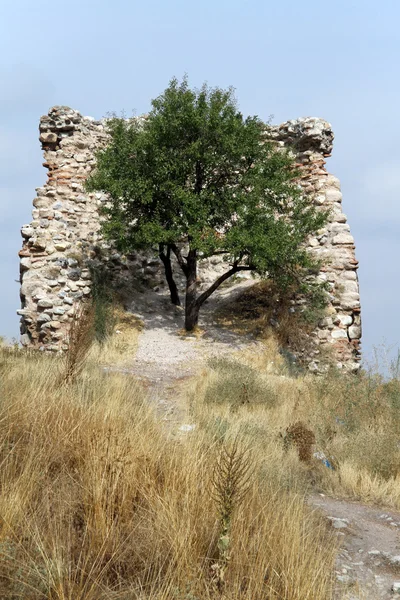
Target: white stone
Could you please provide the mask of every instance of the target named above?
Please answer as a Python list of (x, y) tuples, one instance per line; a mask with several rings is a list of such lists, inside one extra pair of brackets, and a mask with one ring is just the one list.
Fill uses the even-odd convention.
[(314, 196), (314, 201), (317, 205), (321, 205), (326, 201), (326, 197), (325, 194), (320, 193)]
[(336, 321), (337, 320), (341, 325), (346, 326), (350, 325), (353, 323), (353, 319), (351, 315), (342, 314), (338, 314), (335, 320)]
[(347, 310), (349, 310), (360, 307), (360, 297), (358, 293), (349, 293), (351, 292), (343, 294), (340, 296), (340, 302), (342, 309)]
[(36, 237), (32, 238), (32, 243), (35, 248), (39, 250), (45, 250), (46, 248), (47, 243), (46, 239), (38, 236), (34, 236)]
[(333, 323), (333, 321), (331, 317), (323, 317), (325, 318), (321, 319), (320, 324), (321, 327), (328, 327), (326, 328), (332, 327)]
[(329, 175), (325, 178), (325, 183), (327, 187), (334, 188), (340, 190), (340, 180), (335, 176), (331, 174), (327, 174)]
[(332, 525), (333, 527), (337, 529), (342, 529), (348, 527), (349, 523), (349, 520), (345, 518), (329, 517), (328, 518), (330, 521), (331, 519)]
[(329, 335), (329, 331), (325, 330), (319, 330), (317, 333), (319, 339), (328, 339)]
[(184, 432), (190, 432), (194, 430), (196, 426), (195, 424), (184, 424), (179, 427), (179, 431)]
[(348, 293), (346, 292), (354, 293), (358, 293), (359, 289), (359, 287), (357, 281), (353, 280), (346, 280), (340, 283), (343, 287), (343, 293)]
[(50, 209), (43, 208), (39, 209), (39, 215), (40, 219), (47, 219), (54, 216), (54, 211), (51, 209)]
[(342, 194), (339, 189), (333, 188), (329, 188), (325, 190), (326, 201), (329, 202), (341, 202), (342, 200)]
[(348, 334), (350, 339), (360, 339), (361, 337), (361, 327), (357, 325), (352, 325), (348, 330)]
[(55, 249), (62, 252), (69, 248), (71, 245), (70, 243), (66, 242), (56, 242), (54, 245)]
[(56, 143), (58, 138), (56, 133), (52, 132), (44, 132), (40, 134), (40, 141), (45, 144), (48, 143)]
[(21, 258), (20, 263), (24, 270), (28, 270), (31, 266), (31, 259), (27, 257), (23, 258)]
[(350, 232), (350, 227), (348, 223), (337, 222), (333, 222), (328, 228), (332, 233), (336, 232), (337, 233)]
[(45, 313), (42, 313), (38, 316), (37, 321), (39, 323), (46, 323), (51, 321), (51, 319), (50, 315)]
[(346, 339), (347, 340), (348, 338), (346, 330), (340, 329), (333, 329), (331, 333), (331, 337), (336, 340), (342, 339)]
[(352, 270), (353, 271), (345, 271), (340, 274), (340, 279), (357, 281), (357, 276), (356, 272)]
[(332, 243), (335, 245), (339, 245), (350, 244), (354, 245), (354, 240), (353, 236), (349, 233), (339, 233), (333, 238)]
[(34, 229), (29, 225), (24, 225), (21, 229), (21, 233), (22, 237), (26, 238), (30, 238), (34, 233)]
[(347, 221), (347, 217), (344, 213), (340, 212), (334, 212), (332, 215), (332, 220), (337, 223), (346, 223)]

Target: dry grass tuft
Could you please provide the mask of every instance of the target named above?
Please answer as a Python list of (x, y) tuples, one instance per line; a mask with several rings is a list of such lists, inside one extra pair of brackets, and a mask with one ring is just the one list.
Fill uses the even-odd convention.
[(83, 304), (81, 308), (77, 310), (73, 316), (70, 326), (67, 340), (68, 344), (68, 350), (64, 355), (63, 360), (64, 364), (63, 373), (61, 377), (61, 383), (71, 384), (78, 376), (82, 372), (84, 364), (93, 342), (95, 334), (94, 328), (95, 314), (95, 310), (93, 304)]
[(240, 447), (238, 438), (228, 445), (223, 444), (216, 462), (211, 482), (213, 487), (212, 496), (216, 503), (219, 520), (218, 546), (218, 556), (216, 562), (211, 566), (213, 583), (220, 594), (224, 591), (226, 580), (226, 574), (231, 557), (231, 536), (232, 524), (235, 512), (243, 501), (251, 486), (253, 471), (251, 467), (251, 456), (247, 450)]

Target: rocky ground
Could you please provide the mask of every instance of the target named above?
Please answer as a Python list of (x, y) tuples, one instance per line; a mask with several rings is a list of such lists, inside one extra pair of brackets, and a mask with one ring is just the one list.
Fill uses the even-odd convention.
[(341, 540), (341, 549), (337, 558), (336, 571), (337, 587), (336, 591), (338, 599), (344, 598), (350, 600), (386, 600), (400, 595), (400, 513), (392, 510), (384, 510), (355, 502), (332, 498), (321, 494), (309, 497), (309, 503), (317, 509), (322, 511), (331, 522)]
[[(145, 292), (136, 300), (134, 309), (136, 316), (142, 320), (144, 328), (140, 336), (137, 353), (132, 364), (124, 370), (138, 377), (149, 389), (151, 397), (159, 409), (161, 418), (165, 420), (172, 429), (187, 431), (194, 425), (187, 421), (186, 410), (177, 396), (177, 390), (199, 371), (207, 358), (212, 356), (231, 355), (236, 351), (258, 349), (260, 343), (251, 338), (214, 326), (212, 315), (217, 307), (230, 300), (253, 282), (244, 281), (232, 288), (227, 287), (216, 293), (204, 307), (200, 320), (201, 336), (183, 335), (183, 311), (172, 306), (167, 295), (160, 292)], [(316, 510), (321, 511), (331, 523), (341, 541), (341, 547), (336, 566), (336, 600), (386, 600), (400, 595), (400, 513), (371, 507), (360, 503), (332, 498), (320, 494), (310, 497), (308, 501)]]

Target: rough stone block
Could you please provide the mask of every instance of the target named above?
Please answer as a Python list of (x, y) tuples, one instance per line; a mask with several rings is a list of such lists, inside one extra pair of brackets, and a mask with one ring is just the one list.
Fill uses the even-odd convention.
[(346, 330), (342, 329), (335, 329), (331, 331), (331, 337), (335, 340), (340, 340), (344, 339), (346, 340), (348, 339), (347, 332)]
[(329, 188), (325, 190), (326, 201), (330, 203), (337, 202), (341, 202), (342, 200), (342, 194), (339, 189), (333, 188)]
[(40, 308), (52, 308), (53, 306), (53, 301), (47, 298), (43, 298), (39, 300), (38, 301), (37, 306)]
[(354, 240), (353, 236), (349, 233), (339, 233), (333, 238), (332, 242), (335, 246), (336, 245), (354, 244)]
[(40, 141), (45, 144), (49, 143), (53, 144), (57, 142), (58, 137), (56, 133), (50, 132), (42, 132), (40, 135)]
[(335, 325), (336, 324), (340, 324), (344, 326), (348, 326), (352, 324), (353, 322), (353, 318), (351, 315), (343, 314), (338, 314), (334, 320)]
[(360, 339), (361, 337), (361, 327), (357, 325), (351, 325), (353, 326), (349, 327), (348, 334), (349, 332), (349, 337), (351, 340), (356, 339)]

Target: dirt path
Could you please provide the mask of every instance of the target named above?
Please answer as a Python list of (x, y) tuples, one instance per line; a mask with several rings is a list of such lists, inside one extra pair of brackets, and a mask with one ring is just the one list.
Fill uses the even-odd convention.
[(122, 370), (133, 374), (147, 386), (151, 401), (155, 403), (163, 414), (163, 419), (175, 422), (185, 420), (185, 408), (179, 400), (179, 393), (189, 379), (199, 373), (207, 359), (214, 356), (231, 355), (235, 352), (247, 349), (257, 350), (263, 345), (250, 336), (246, 337), (216, 326), (213, 320), (213, 313), (223, 303), (229, 301), (255, 282), (247, 280), (233, 288), (224, 288), (215, 293), (202, 309), (199, 324), (201, 335), (183, 335), (184, 317), (183, 309), (172, 306), (167, 293), (148, 290), (136, 297), (132, 311), (143, 323), (144, 327), (139, 339), (137, 352), (131, 364)]
[[(341, 541), (341, 550), (338, 554), (336, 568), (336, 577), (337, 581), (336, 598), (352, 600), (384, 600), (396, 597), (400, 598), (400, 513), (390, 510), (385, 510), (355, 502), (331, 498), (322, 494), (309, 497), (309, 503), (324, 514), (331, 522)], [(392, 590), (398, 587), (398, 594)]]

